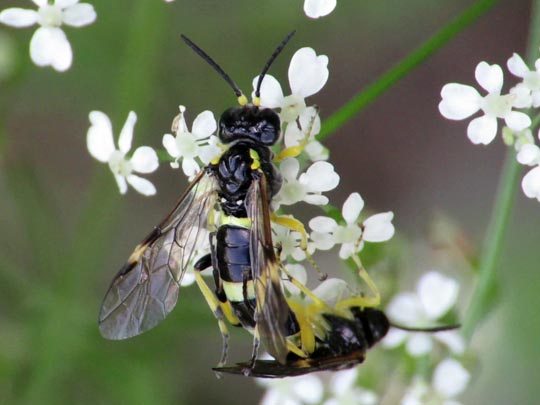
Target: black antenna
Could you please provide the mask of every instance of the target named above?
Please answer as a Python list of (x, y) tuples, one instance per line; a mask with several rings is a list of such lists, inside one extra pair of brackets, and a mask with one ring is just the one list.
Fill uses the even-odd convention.
[(461, 326), (460, 324), (429, 327), (423, 328), (413, 327), (409, 327), (397, 324), (391, 323), (390, 324), (391, 326), (405, 331), (416, 332), (439, 332), (452, 330), (460, 328)]
[(187, 37), (181, 33), (181, 37), (187, 45), (191, 48), (203, 59), (214, 68), (227, 83), (231, 86), (234, 91), (236, 96), (239, 98), (243, 96), (243, 93), (233, 80), (230, 77), (218, 64), (197, 45)]
[(260, 97), (260, 90), (264, 77), (272, 64), (276, 58), (281, 52), (289, 41), (295, 34), (297, 30), (291, 31), (274, 51), (264, 66), (262, 71), (259, 77), (255, 93), (255, 97), (258, 98)]

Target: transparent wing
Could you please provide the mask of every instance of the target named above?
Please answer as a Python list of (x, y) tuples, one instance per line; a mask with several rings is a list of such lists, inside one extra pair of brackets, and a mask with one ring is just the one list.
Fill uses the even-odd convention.
[(256, 309), (255, 318), (257, 331), (268, 352), (281, 363), (285, 363), (287, 354), (286, 331), (286, 325), (290, 310), (283, 292), (278, 261), (276, 257), (272, 240), (269, 206), (265, 175), (261, 173), (260, 179), (253, 181), (246, 197), (246, 206), (248, 215), (251, 219), (252, 223), (250, 250), (252, 270), (256, 296)]
[(154, 327), (166, 317), (176, 304), (182, 278), (196, 250), (208, 240), (207, 228), (209, 211), (214, 207), (216, 196), (216, 184), (213, 176), (202, 170), (169, 214), (136, 248), (126, 263), (114, 278), (103, 300), (99, 316), (99, 327), (102, 335), (106, 338), (115, 340), (128, 338), (144, 332)]

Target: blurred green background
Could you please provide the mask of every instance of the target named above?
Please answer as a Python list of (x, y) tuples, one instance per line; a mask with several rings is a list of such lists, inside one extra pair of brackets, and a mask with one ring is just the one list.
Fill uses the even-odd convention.
[[(188, 107), (188, 122), (206, 108), (218, 114), (236, 101), (223, 81), (178, 39), (181, 32), (189, 36), (214, 57), (246, 92), (268, 56), (287, 32), (297, 28), (297, 35), (270, 71), (285, 87), (289, 60), (298, 47), (309, 46), (330, 58), (330, 78), (324, 90), (308, 101), (319, 105), (323, 119), (471, 4), (471, 0), (340, 0), (333, 15), (314, 21), (303, 16), (302, 1), (276, 0), (270, 2), (201, 0), (166, 3), (160, 0), (92, 0), (99, 18), (89, 27), (65, 29), (74, 51), (74, 65), (65, 75), (32, 65), (27, 50), (33, 29), (0, 28), (0, 47), (10, 47), (14, 60), (13, 73), (0, 79), (0, 403), (57, 404), (107, 404), (112, 403), (155, 404), (256, 403), (262, 392), (251, 380), (232, 377), (216, 379), (210, 369), (218, 360), (221, 342), (217, 326), (195, 286), (184, 289), (173, 314), (153, 331), (128, 341), (112, 342), (101, 339), (96, 323), (100, 302), (110, 280), (138, 242), (166, 214), (186, 185), (183, 175), (164, 166), (149, 178), (158, 186), (158, 197), (148, 199), (131, 191), (121, 198), (108, 168), (97, 163), (87, 154), (85, 141), (89, 110), (102, 110), (112, 118), (116, 136), (130, 109), (139, 114), (133, 144), (158, 147), (181, 103)], [(495, 7), (326, 141), (342, 185), (329, 196), (337, 206), (352, 192), (357, 190), (376, 211), (393, 210), (399, 237), (421, 245), (434, 213), (441, 212), (456, 221), (477, 246), (483, 239), (504, 154), (502, 141), (488, 147), (472, 147), (465, 134), (466, 122), (448, 122), (437, 111), (441, 86), (448, 82), (474, 83), (474, 67), (481, 60), (504, 65), (512, 53), (525, 51), (531, 2), (500, 0)], [(462, 401), (468, 404), (536, 403), (538, 397), (540, 322), (538, 312), (540, 203), (526, 199), (520, 190), (501, 266), (497, 309), (472, 340), (478, 356), (473, 383)], [(248, 334), (233, 331), (231, 359), (244, 360), (252, 342)], [(470, 284), (462, 287), (462, 312), (466, 307), (472, 279), (455, 268), (455, 276)], [(433, 263), (422, 257), (410, 257), (420, 274)], [(2, 1), (0, 8), (34, 6), (30, 1)], [(412, 289), (417, 273), (400, 274), (405, 289)], [(341, 267), (336, 256), (322, 259), (330, 271)]]

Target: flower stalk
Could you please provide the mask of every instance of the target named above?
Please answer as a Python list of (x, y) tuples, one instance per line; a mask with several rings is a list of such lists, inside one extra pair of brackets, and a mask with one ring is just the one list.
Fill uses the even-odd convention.
[[(515, 157), (516, 151), (509, 147), (507, 152), (490, 221), (487, 230), (483, 248), (479, 261), (478, 282), (473, 294), (463, 325), (463, 333), (466, 339), (470, 340), (483, 317), (487, 314), (492, 304), (490, 298), (493, 293), (498, 267), (509, 222), (511, 215), (519, 178), (520, 166)], [(534, 0), (532, 7), (530, 29), (526, 59), (529, 63), (534, 62), (540, 40), (540, 0)], [(538, 124), (538, 117), (536, 117), (532, 124), (534, 130)]]

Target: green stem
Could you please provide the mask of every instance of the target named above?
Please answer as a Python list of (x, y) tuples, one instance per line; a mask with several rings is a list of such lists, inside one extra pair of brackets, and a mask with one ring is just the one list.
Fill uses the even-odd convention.
[(480, 0), (464, 11), (461, 14), (397, 64), (385, 73), (373, 83), (360, 92), (327, 119), (322, 126), (322, 130), (316, 138), (321, 141), (325, 139), (355, 116), (359, 112), (378, 97), (430, 56), (447, 42), (454, 37), (486, 12), (497, 3), (498, 0)]
[[(513, 149), (509, 148), (506, 155), (505, 162), (499, 185), (495, 204), (491, 217), (479, 262), (478, 282), (473, 294), (463, 325), (463, 333), (467, 341), (471, 339), (477, 326), (489, 310), (492, 303), (490, 299), (494, 291), (496, 273), (503, 248), (504, 240), (512, 210), (515, 195), (518, 185), (520, 167), (516, 160), (516, 155)], [(537, 48), (540, 41), (540, 0), (534, 0), (531, 17), (527, 56), (527, 61), (531, 64), (537, 54)], [(538, 117), (534, 117), (533, 128), (538, 124)]]

